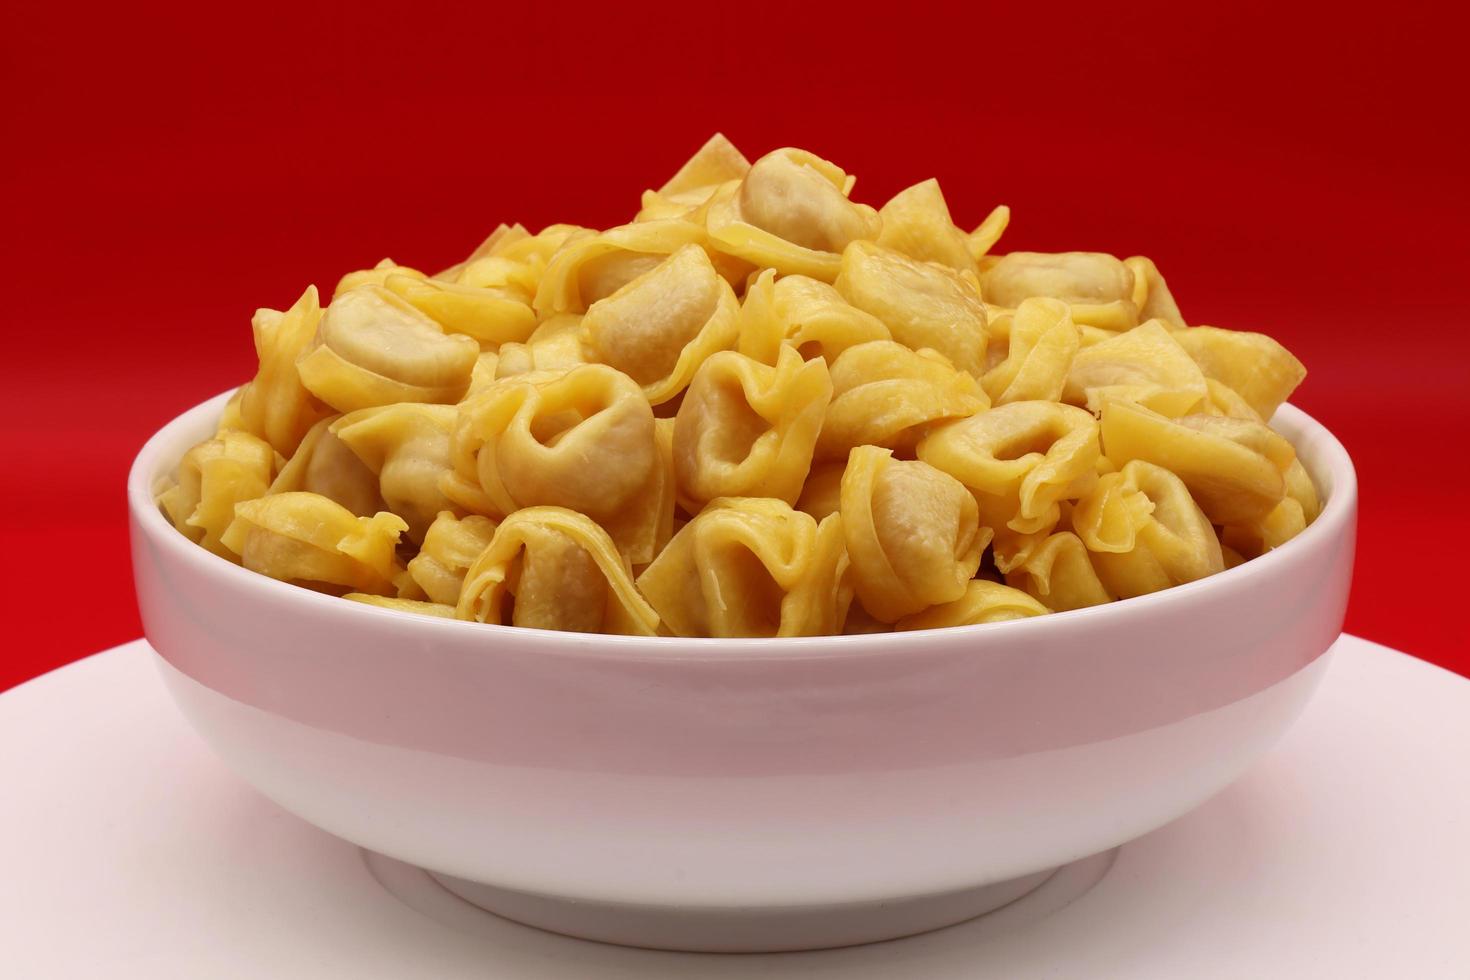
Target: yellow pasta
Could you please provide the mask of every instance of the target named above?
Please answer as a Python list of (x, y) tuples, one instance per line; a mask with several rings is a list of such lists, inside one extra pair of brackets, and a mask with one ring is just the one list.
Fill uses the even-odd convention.
[(957, 368), (979, 377), (984, 372), (987, 341), (985, 309), (975, 278), (932, 263), (918, 261), (874, 243), (859, 241), (851, 245), (843, 254), (835, 287), (852, 305), (875, 316), (887, 326), (894, 340), (913, 349), (930, 348), (944, 355)]
[(365, 593), (346, 593), (343, 598), (365, 604), (372, 605), (398, 612), (404, 612), (441, 618), (455, 618), (455, 606), (446, 604), (420, 600), (381, 596)]
[(1024, 591), (982, 579), (976, 579), (967, 583), (963, 595), (958, 599), (936, 605), (897, 621), (895, 628), (902, 631), (954, 627), (1023, 619), (1045, 614), (1052, 611)]
[(403, 402), (454, 403), (466, 393), (479, 352), (478, 344), (468, 336), (445, 334), (438, 324), (383, 286), (363, 285), (337, 297), (322, 316), (315, 340), (295, 362), (303, 386), (322, 401), (342, 412)]
[[(582, 316), (577, 314), (557, 314), (542, 322), (524, 343), (507, 343), (500, 346), (495, 356), (494, 377), (504, 378), (536, 372), (564, 371), (589, 362), (583, 345)], [(472, 379), (471, 389), (476, 388), (476, 382)], [(479, 389), (486, 387), (482, 380)]]
[(1134, 287), (1132, 299), (1141, 321), (1156, 319), (1164, 321), (1172, 327), (1183, 327), (1185, 322), (1174, 298), (1157, 266), (1148, 257), (1136, 256), (1125, 259), (1124, 263), (1133, 275)]
[(490, 544), (497, 526), (493, 520), (479, 515), (458, 516), (447, 509), (437, 515), (425, 533), (419, 553), (407, 563), (407, 572), (418, 588), (434, 603), (446, 604), (452, 609), (458, 602), (465, 575), (470, 566)]
[(559, 507), (537, 506), (515, 512), (496, 528), (492, 541), (467, 570), (456, 608), (456, 617), (486, 623), (575, 632), (655, 635), (659, 617), (634, 587), (630, 567), (605, 530), (584, 515)]
[(724, 187), (711, 202), (706, 220), (712, 248), (784, 274), (800, 274), (830, 282), (838, 275), (843, 250), (853, 241), (875, 239), (882, 222), (874, 208), (848, 200), (852, 179), (836, 166), (805, 150), (779, 149), (757, 160), (739, 182)]
[(850, 600), (842, 582), (845, 561), (841, 516), (833, 515), (819, 522), (779, 500), (752, 498), (722, 498), (712, 502), (677, 533), (659, 555), (639, 576), (636, 583), (673, 636), (754, 637), (820, 635), (838, 632)]
[(864, 445), (852, 451), (840, 485), (840, 513), (857, 597), (870, 615), (883, 622), (893, 622), (933, 606), (959, 599), (977, 570), (991, 533), (980, 529), (976, 501), (961, 483), (924, 462), (894, 460), (890, 450)]
[(333, 424), (332, 431), (377, 477), (382, 498), (390, 510), (407, 521), (409, 538), (419, 542), (439, 513), (453, 506), (439, 486), (450, 469), (450, 437), (458, 418), (455, 406), (404, 403), (358, 411), (344, 416)]
[(236, 504), (264, 496), (269, 488), (278, 456), (267, 442), (246, 432), (229, 431), (198, 444), (186, 452), (179, 465), (173, 484), (160, 495), (159, 503), (176, 528), (197, 543), (216, 554), (233, 559), (235, 551), (222, 543), (222, 537), (232, 521)]
[(1102, 583), (1085, 545), (1074, 532), (1060, 531), (1050, 535), (1030, 548), (1024, 558), (1005, 575), (1007, 584), (1024, 591), (1053, 610), (1062, 611), (1104, 604), (1115, 598)]
[(1307, 375), (1304, 366), (1279, 343), (1263, 334), (1206, 327), (1193, 327), (1175, 332), (1174, 338), (1197, 364), (1205, 376), (1218, 381), (1240, 395), (1253, 409), (1260, 418), (1268, 420)]
[(1285, 474), (1296, 455), (1291, 445), (1262, 422), (1200, 415), (1172, 419), (1127, 402), (1110, 402), (1103, 408), (1101, 428), (1104, 447), (1109, 459), (1120, 465), (1132, 460), (1145, 460), (1166, 469), (1182, 480), (1212, 522), (1222, 525), (1248, 523), (1264, 517), (1286, 496)]
[(872, 445), (908, 452), (928, 427), (948, 420), (968, 417), (983, 411), (989, 405), (983, 390), (972, 375), (956, 370), (942, 355), (930, 350), (915, 352), (893, 341), (875, 341), (848, 348), (831, 365), (833, 396), (818, 442), (818, 456), (824, 459), (844, 458), (855, 446)]
[(1109, 592), (1125, 599), (1193, 581), (1224, 570), (1223, 556), (1213, 528), (1180, 479), (1166, 469), (1141, 460), (1133, 460), (1119, 471), (1101, 477), (1092, 491), (1077, 502), (1072, 512), (1072, 523), (1077, 535), (1088, 549), (1100, 579)]
[(451, 444), (451, 468), (440, 484), (448, 499), (468, 511), (501, 518), (525, 507), (548, 504), (586, 514), (607, 531), (635, 565), (651, 560), (664, 515), (660, 511), (672, 501), (664, 486), (671, 476), (661, 462), (652, 409), (636, 381), (601, 364), (581, 366), (565, 372), (535, 373), (501, 380), (459, 407)]
[(971, 238), (954, 225), (950, 212), (937, 180), (931, 179), (914, 185), (898, 193), (880, 209), (881, 228), (877, 243), (916, 260), (939, 263), (960, 272), (977, 273), (976, 257), (971, 252)]
[(747, 288), (740, 308), (737, 349), (743, 354), (763, 363), (774, 365), (782, 345), (794, 346), (804, 358), (820, 357), (830, 363), (847, 348), (870, 341), (891, 339), (887, 327), (877, 318), (850, 305), (832, 285), (800, 275), (789, 275), (776, 279), (774, 270), (764, 270)]
[(683, 499), (701, 505), (718, 497), (769, 497), (795, 504), (807, 477), (824, 414), (831, 397), (832, 383), (825, 363), (819, 359), (804, 362), (794, 348), (782, 347), (775, 367), (765, 365), (730, 350), (713, 355), (698, 370), (679, 409), (673, 433), (673, 454), (677, 484)]
[(590, 307), (583, 319), (580, 335), (591, 357), (626, 374), (641, 384), (650, 403), (658, 406), (684, 391), (701, 362), (716, 352), (734, 347), (737, 337), (739, 304), (728, 284), (719, 275), (702, 248), (692, 245), (682, 247), (657, 266)]
[(235, 507), (235, 517), (221, 539), (227, 548), (239, 555), (245, 567), (270, 577), (329, 592), (359, 592), (377, 595), (395, 595), (405, 571), (395, 555), (398, 538), (407, 527), (401, 518), (385, 511), (370, 517), (358, 517), (340, 505), (320, 495), (304, 492), (288, 492), (242, 502)]
[(983, 216), (954, 214), (936, 179), (913, 182), (877, 209), (853, 197), (855, 179), (838, 165), (804, 149), (780, 148), (751, 161), (719, 133), (610, 226), (500, 224), (461, 261), (432, 275), (390, 259), (343, 274), (324, 309), (312, 286), (286, 311), (259, 309), (251, 321), (259, 367), (225, 404), (212, 437), (189, 449), (156, 491), (161, 512), (189, 540), (264, 575), (394, 612), (528, 628), (640, 636), (785, 637), (950, 628), (1076, 610), (1180, 585), (1263, 556), (1309, 528), (1324, 503), (1291, 444), (1269, 427), (1270, 418), (1306, 376), (1303, 365), (1264, 334), (1188, 325), (1154, 259), (1092, 252), (994, 252), (1012, 217), (1004, 204)]
[(271, 483), (269, 493), (306, 492), (318, 494), (334, 501), (358, 516), (368, 516), (388, 508), (380, 495), (378, 477), (330, 428), (342, 416), (332, 415), (318, 422), (307, 434), (296, 451)]
[(536, 326), (536, 315), (523, 296), (508, 288), (497, 288), (396, 274), (387, 276), (382, 285), (436, 322), (446, 333), (466, 335), (483, 345), (494, 345), (525, 340)]
[(1081, 332), (1072, 320), (1068, 306), (1061, 301), (1044, 298), (1028, 298), (1008, 318), (1005, 359), (984, 373), (982, 384), (994, 405), (1033, 400), (1059, 401), (1062, 397), (1072, 364), (1081, 346)]
[(297, 359), (314, 341), (322, 315), (315, 287), (308, 287), (298, 301), (284, 313), (269, 309), (257, 310), (252, 320), (252, 329), (259, 365), (255, 376), (243, 389), (238, 407), (240, 428), (266, 440), (276, 451), (289, 457), (313, 424), (332, 412), (303, 386), (296, 369)]
[(995, 562), (1003, 574), (1019, 564), (1058, 525), (1061, 502), (1078, 498), (1095, 484), (1100, 453), (1098, 422), (1084, 410), (1052, 402), (1027, 401), (998, 406), (975, 416), (937, 428), (917, 444), (917, 457), (954, 477), (975, 493), (981, 524), (995, 532)]
[(1143, 325), (1082, 349), (1073, 357), (1063, 392), (1063, 399), (1072, 405), (1084, 405), (1096, 414), (1105, 402), (1114, 399), (1133, 401), (1170, 416), (1183, 415), (1193, 410), (1208, 394), (1204, 375), (1168, 329), (1158, 320)]
[(1078, 252), (1054, 253), (1014, 252), (1000, 257), (982, 276), (982, 288), (987, 302), (1013, 308), (1029, 297), (1048, 297), (1064, 301), (1072, 307), (1072, 317), (1076, 322), (1114, 330), (1127, 330), (1138, 323), (1138, 309), (1134, 302), (1134, 277), (1131, 269), (1113, 256), (1100, 253)]

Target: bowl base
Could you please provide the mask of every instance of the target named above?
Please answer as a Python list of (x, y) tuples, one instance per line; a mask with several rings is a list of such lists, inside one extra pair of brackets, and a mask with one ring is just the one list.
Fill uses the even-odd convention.
[(752, 908), (643, 905), (596, 902), (527, 893), (433, 873), (427, 873), (446, 890), (477, 907), (501, 917), (555, 933), (624, 946), (694, 952), (750, 953), (825, 949), (894, 939), (923, 933), (970, 920), (1010, 904), (1038, 889), (1059, 871), (1050, 869), (1020, 877), (962, 890), (897, 899), (864, 901), (831, 905)]

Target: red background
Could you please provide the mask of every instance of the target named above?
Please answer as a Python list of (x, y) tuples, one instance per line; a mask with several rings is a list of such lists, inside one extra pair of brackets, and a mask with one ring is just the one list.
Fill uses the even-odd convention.
[(969, 5), (964, 16), (917, 5), (887, 6), (877, 22), (826, 4), (655, 9), (611, 5), (598, 24), (576, 7), (551, 3), (510, 8), (358, 3), (349, 12), (241, 7), (35, 4), (6, 13), (3, 47), (5, 335), (3, 429), (6, 624), (20, 636), (0, 654), (0, 688), (140, 633), (129, 576), (122, 481), (133, 452), (167, 418), (251, 374), (250, 312), (259, 304), (285, 308), (309, 281), (329, 289), (340, 274), (387, 256), (428, 269), (455, 262), (500, 220), (611, 225), (632, 216), (641, 189), (661, 182), (716, 128), (753, 156), (783, 144), (810, 147), (860, 176), (856, 196), (875, 204), (913, 181), (937, 175), (960, 222), (969, 226), (1002, 201), (1015, 213), (1002, 247), (1150, 254), (1162, 267), (1189, 321), (1270, 332), (1296, 351), (1312, 372), (1294, 401), (1334, 428), (1356, 457), (1362, 481), (1361, 548), (1348, 629), (1470, 674), (1464, 610), (1467, 367), (1465, 90), (1461, 26), (1403, 2), (1364, 17), (1270, 4)]

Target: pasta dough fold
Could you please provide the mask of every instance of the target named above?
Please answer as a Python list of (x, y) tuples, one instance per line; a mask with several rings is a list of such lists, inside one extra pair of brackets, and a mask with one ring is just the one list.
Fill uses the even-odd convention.
[(971, 416), (989, 407), (985, 393), (972, 375), (956, 370), (943, 356), (931, 350), (916, 352), (891, 341), (873, 341), (848, 348), (831, 363), (833, 397), (819, 437), (817, 455), (824, 459), (843, 459), (855, 446), (874, 445), (908, 453), (930, 425)]
[(651, 636), (657, 632), (658, 616), (635, 588), (630, 567), (605, 530), (584, 515), (559, 507), (535, 506), (511, 514), (496, 529), (491, 542), (467, 570), (456, 608), (457, 618), (485, 623), (562, 631)]
[(335, 300), (321, 318), (314, 341), (295, 363), (303, 386), (340, 413), (403, 402), (456, 403), (467, 390), (480, 349), (467, 335), (445, 334), (437, 323), (385, 287), (366, 285), (352, 289)]
[(603, 364), (588, 364), (561, 373), (536, 373), (500, 380), (460, 406), (450, 445), (451, 472), (444, 474), (440, 488), (459, 508), (499, 518), (526, 507), (545, 505), (563, 507), (586, 515), (605, 529), (634, 565), (651, 561), (660, 529), (670, 518), (662, 510), (672, 508), (671, 473), (662, 461), (652, 410), (638, 385), (629, 377)]
[(1067, 305), (1060, 301), (1043, 298), (1025, 299), (1008, 320), (1006, 358), (983, 375), (982, 383), (993, 404), (1032, 400), (1057, 401), (1061, 399), (1073, 361), (1081, 346), (1081, 332), (1073, 322)]
[(975, 499), (960, 482), (924, 462), (894, 460), (890, 450), (863, 445), (853, 450), (840, 485), (840, 512), (854, 586), (863, 608), (874, 618), (890, 623), (935, 605), (959, 600), (976, 572), (992, 534), (980, 529)]
[(1268, 420), (1305, 378), (1306, 370), (1300, 361), (1275, 340), (1263, 334), (1206, 327), (1193, 327), (1175, 332), (1174, 339), (1198, 365), (1205, 377), (1218, 381), (1240, 395), (1262, 420)]
[(944, 355), (955, 367), (979, 377), (984, 372), (987, 342), (986, 315), (976, 278), (930, 262), (920, 262), (871, 242), (857, 241), (843, 253), (835, 287), (855, 307), (873, 315), (887, 326), (894, 340), (914, 350), (928, 347)]
[(639, 588), (662, 618), (665, 627), (675, 636), (748, 637), (825, 635), (839, 632), (851, 598), (842, 581), (846, 561), (841, 517), (833, 514), (820, 523), (779, 500), (760, 498), (722, 498), (711, 502), (680, 531), (636, 580)]
[(1138, 323), (1138, 309), (1134, 302), (1134, 278), (1132, 269), (1113, 256), (1101, 253), (1079, 252), (1052, 253), (1012, 252), (999, 258), (986, 269), (980, 281), (987, 302), (1014, 309), (1029, 297), (1048, 297), (1068, 302), (1074, 322), (1115, 330), (1127, 330)]
[(447, 510), (439, 513), (425, 534), (418, 554), (407, 563), (407, 572), (414, 582), (433, 603), (448, 604), (451, 610), (457, 605), (466, 571), (491, 543), (496, 527), (496, 522), (479, 515), (460, 517)]
[(940, 604), (901, 619), (895, 625), (895, 629), (902, 631), (945, 628), (1014, 620), (1043, 615), (1051, 611), (1035, 598), (1023, 591), (1005, 585), (978, 578), (967, 583), (961, 598)]
[(838, 167), (804, 150), (777, 149), (758, 160), (737, 184), (727, 185), (711, 202), (706, 222), (712, 248), (784, 274), (801, 274), (831, 283), (839, 271), (841, 253), (852, 241), (877, 238), (882, 222), (874, 209), (847, 199), (852, 179)]
[(739, 304), (728, 284), (719, 275), (702, 248), (691, 244), (680, 248), (659, 265), (590, 307), (582, 322), (582, 339), (591, 358), (615, 368), (640, 383), (649, 402), (656, 405), (669, 401), (686, 388), (700, 364), (713, 353), (734, 347), (739, 332)]
[(239, 555), (245, 568), (277, 579), (336, 594), (356, 592), (387, 596), (395, 595), (406, 572), (396, 557), (397, 540), (407, 526), (400, 517), (384, 511), (371, 517), (357, 517), (341, 505), (319, 495), (305, 492), (286, 492), (243, 502), (235, 507), (235, 517), (222, 538), (224, 545)]
[(358, 411), (342, 417), (333, 424), (332, 431), (377, 477), (381, 495), (391, 511), (406, 520), (409, 539), (419, 543), (438, 514), (453, 507), (439, 486), (451, 469), (449, 459), (450, 437), (457, 420), (456, 406), (404, 403)]
[(1263, 423), (1240, 419), (1198, 415), (1171, 419), (1129, 402), (1111, 402), (1104, 406), (1101, 426), (1103, 443), (1109, 459), (1120, 465), (1132, 460), (1145, 460), (1164, 468), (1182, 480), (1211, 522), (1223, 525), (1251, 523), (1264, 517), (1286, 496), (1285, 473), (1295, 458), (1293, 446)]
[(322, 317), (316, 287), (310, 286), (286, 313), (269, 309), (258, 309), (252, 319), (252, 329), (259, 365), (255, 376), (240, 392), (238, 427), (265, 440), (279, 453), (290, 457), (313, 424), (332, 412), (304, 387), (296, 369), (297, 358), (312, 344)]
[(1088, 549), (1100, 579), (1109, 592), (1125, 599), (1189, 582), (1224, 570), (1223, 554), (1213, 528), (1180, 479), (1168, 470), (1142, 460), (1133, 460), (1117, 472), (1102, 476), (1093, 490), (1074, 505), (1071, 520), (1076, 533)]
[(314, 425), (272, 483), (268, 492), (272, 494), (303, 491), (322, 495), (343, 506), (357, 516), (369, 516), (387, 508), (380, 493), (377, 474), (366, 466), (359, 457), (338, 438), (330, 428), (341, 416), (333, 414)]
[(971, 250), (971, 237), (956, 227), (937, 180), (929, 179), (899, 192), (880, 209), (881, 231), (877, 239), (878, 244), (919, 261), (935, 262), (959, 272), (977, 273), (976, 257)]
[(774, 368), (732, 351), (714, 354), (699, 368), (679, 408), (673, 433), (673, 453), (678, 488), (684, 499), (701, 505), (718, 497), (771, 497), (795, 504), (810, 468), (815, 446), (833, 387), (825, 362), (818, 359), (804, 363), (794, 348), (782, 347)]
[(774, 270), (762, 271), (746, 289), (739, 315), (738, 351), (764, 364), (775, 364), (782, 345), (794, 346), (804, 358), (820, 357), (830, 363), (845, 350), (860, 343), (891, 339), (887, 327), (875, 317), (852, 306), (829, 284), (800, 275), (788, 275), (776, 280)]
[(1059, 523), (1061, 502), (1078, 498), (1095, 484), (1100, 454), (1098, 421), (1084, 410), (1052, 402), (1022, 401), (999, 406), (973, 417), (939, 427), (918, 443), (917, 457), (954, 477), (976, 495), (981, 525), (995, 531), (995, 561), (1004, 574), (1025, 560), (1031, 548), (1040, 543)]
[(159, 502), (165, 514), (179, 531), (214, 554), (235, 560), (235, 551), (223, 543), (222, 538), (234, 518), (235, 504), (265, 496), (276, 467), (277, 455), (267, 442), (246, 432), (230, 431), (197, 444), (185, 453), (178, 467), (174, 483), (159, 496)]
[(1072, 405), (1084, 405), (1095, 413), (1101, 412), (1103, 404), (1110, 399), (1133, 401), (1170, 416), (1183, 415), (1195, 409), (1208, 394), (1204, 374), (1161, 321), (1151, 321), (1136, 328), (1084, 348), (1073, 357), (1062, 398)]

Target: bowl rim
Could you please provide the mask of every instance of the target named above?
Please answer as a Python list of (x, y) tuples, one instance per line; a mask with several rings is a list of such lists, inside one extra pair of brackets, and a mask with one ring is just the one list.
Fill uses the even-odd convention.
[(1308, 442), (1322, 457), (1321, 471), (1311, 473), (1325, 499), (1320, 515), (1303, 532), (1272, 551), (1211, 576), (1148, 594), (1101, 605), (1000, 622), (897, 632), (769, 638), (651, 637), (566, 632), (482, 623), (415, 614), (342, 599), (255, 573), (208, 551), (178, 532), (155, 503), (155, 482), (177, 462), (163, 457), (165, 450), (208, 415), (217, 418), (235, 388), (197, 404), (174, 417), (147, 440), (134, 459), (127, 480), (128, 506), (134, 530), (155, 546), (168, 550), (200, 575), (218, 577), (233, 587), (258, 590), (322, 615), (356, 620), (360, 625), (423, 631), (424, 640), (440, 636), (450, 643), (478, 636), (489, 641), (497, 636), (544, 649), (547, 654), (572, 652), (652, 659), (685, 658), (689, 653), (743, 659), (821, 658), (872, 655), (891, 651), (897, 638), (910, 650), (982, 634), (989, 643), (1051, 630), (1083, 629), (1121, 617), (1134, 620), (1167, 606), (1208, 600), (1209, 594), (1271, 572), (1301, 552), (1353, 533), (1358, 493), (1356, 470), (1346, 449), (1331, 431), (1303, 410), (1285, 402), (1271, 420), (1273, 427), (1284, 422), (1294, 448)]

